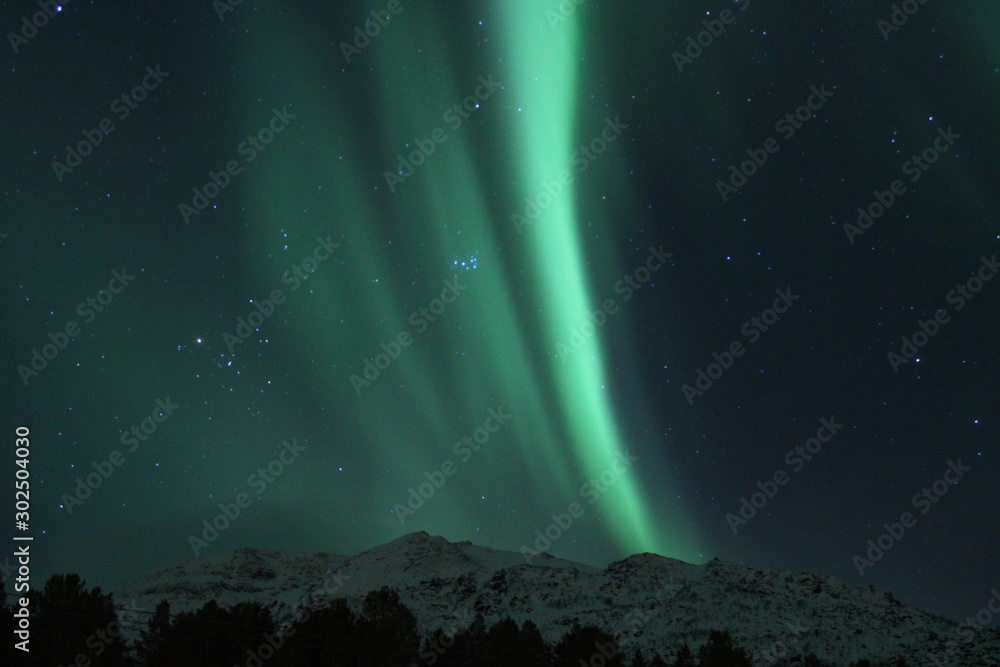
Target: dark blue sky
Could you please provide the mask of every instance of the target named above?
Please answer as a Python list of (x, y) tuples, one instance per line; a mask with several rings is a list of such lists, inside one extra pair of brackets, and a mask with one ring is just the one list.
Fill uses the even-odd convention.
[[(400, 2), (383, 26), (369, 13), (382, 5), (346, 10), (315, 2), (289, 8), (247, 0), (220, 17), (212, 6), (71, 3), (26, 38), (6, 43), (0, 270), (4, 282), (3, 429), (30, 426), (34, 586), (54, 572), (75, 572), (106, 589), (181, 559), (248, 546), (352, 554), (416, 529), (518, 551), (581, 498), (585, 514), (550, 546), (553, 554), (598, 565), (646, 549), (697, 562), (715, 557), (756, 566), (807, 571), (891, 591), (903, 601), (958, 620), (983, 608), (998, 583), (997, 389), (1000, 226), (994, 177), (1000, 66), (990, 46), (997, 18), (982, 10), (927, 2), (893, 30), (892, 3), (721, 3), (696, 6), (588, 1), (565, 17), (555, 3)], [(249, 498), (238, 519), (199, 552), (190, 539), (243, 492)], [(19, 33), (37, 5), (5, 5), (0, 25)], [(419, 485), (445, 479), (411, 515), (399, 512)], [(78, 493), (79, 479), (111, 469), (89, 495)], [(615, 459), (626, 450), (641, 463), (612, 474)], [(606, 472), (600, 495), (581, 488)], [(513, 415), (503, 426), (487, 419), (501, 408)]]

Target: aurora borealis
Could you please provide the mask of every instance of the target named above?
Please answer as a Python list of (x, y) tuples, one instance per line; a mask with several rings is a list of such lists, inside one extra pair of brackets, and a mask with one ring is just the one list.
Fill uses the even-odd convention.
[[(879, 25), (894, 9), (851, 2), (785, 10), (751, 2), (708, 4), (557, 2), (452, 3), (398, 0), (347, 7), (246, 1), (177, 8), (139, 1), (125, 11), (72, 2), (8, 56), (9, 123), (3, 184), (7, 214), (0, 225), (5, 294), (5, 430), (27, 423), (33, 434), (33, 526), (38, 576), (71, 570), (106, 588), (179, 560), (246, 547), (352, 554), (417, 530), (513, 551), (539, 549), (598, 566), (643, 550), (697, 563), (713, 558), (816, 573), (890, 590), (906, 601), (949, 616), (981, 607), (997, 577), (987, 562), (1000, 543), (991, 508), (996, 506), (997, 283), (983, 282), (959, 312), (944, 297), (998, 251), (997, 203), (990, 176), (997, 145), (995, 18), (928, 2), (887, 38)], [(860, 575), (851, 560), (957, 457), (971, 469), (881, 561)], [(726, 517), (783, 469), (789, 480), (736, 532)], [(885, 360), (943, 307), (952, 315), (903, 365)], [(913, 180), (900, 166), (950, 128), (960, 136)], [(896, 178), (908, 185), (859, 235), (844, 231)], [(223, 503), (242, 510), (211, 541), (203, 534)], [(844, 424), (820, 449), (806, 444), (823, 422)], [(3, 24), (13, 31), (37, 6), (5, 7)]]

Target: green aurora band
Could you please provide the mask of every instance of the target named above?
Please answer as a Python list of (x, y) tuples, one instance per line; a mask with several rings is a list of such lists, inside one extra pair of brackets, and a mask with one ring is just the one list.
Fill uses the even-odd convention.
[[(581, 10), (552, 28), (537, 2), (510, 0), (493, 9), (487, 53), (465, 58), (448, 48), (452, 8), (408, 3), (373, 42), (345, 64), (339, 45), (352, 35), (322, 35), (285, 7), (283, 20), (242, 9), (239, 17), (252, 33), (266, 32), (271, 39), (234, 41), (234, 57), (245, 79), (246, 98), (238, 101), (240, 125), (252, 132), (266, 124), (272, 107), (288, 107), (297, 117), (239, 180), (248, 236), (242, 242), (251, 292), (262, 297), (278, 286), (289, 296), (282, 312), (289, 325), (263, 324), (260, 335), (315, 378), (313, 387), (288, 393), (288, 418), (256, 436), (275, 443), (292, 436), (288, 424), (307, 424), (330, 437), (310, 439), (310, 446), (343, 449), (346, 473), (334, 477), (317, 466), (295, 472), (269, 500), (284, 512), (317, 507), (317, 525), (368, 546), (417, 529), (506, 549), (535, 545), (536, 534), (577, 501), (586, 511), (550, 548), (563, 557), (618, 556), (645, 550), (691, 561), (700, 561), (698, 544), (683, 515), (669, 504), (671, 483), (663, 472), (661, 444), (624, 443), (611, 401), (601, 331), (565, 361), (555, 351), (608, 294), (607, 276), (622, 275), (620, 247), (585, 248), (576, 209), (580, 176), (520, 231), (511, 218), (571, 165), (574, 149), (601, 133), (607, 109), (593, 118), (579, 107)], [(341, 246), (298, 291), (290, 292), (278, 278), (328, 234)], [(452, 445), (484, 424), (488, 410), (501, 408), (512, 417), (469, 459), (458, 457)], [(580, 486), (609, 468), (627, 449), (641, 458), (591, 505), (582, 498)], [(457, 470), (420, 508), (400, 521), (398, 507), (448, 458)], [(384, 176), (440, 127), (446, 137), (414, 172), (389, 184)], [(440, 295), (448, 279), (469, 286), (422, 332), (411, 315)], [(405, 331), (413, 340), (374, 381), (358, 384), (366, 360), (379, 354)], [(476, 91), (490, 76), (501, 83), (460, 123), (446, 111)], [(368, 106), (346, 91), (345, 81), (369, 93)], [(316, 52), (327, 53), (337, 62), (315, 62)], [(617, 314), (613, 326), (628, 327), (627, 315)], [(378, 118), (371, 118), (371, 100), (377, 100)], [(620, 169), (609, 155), (604, 168)]]

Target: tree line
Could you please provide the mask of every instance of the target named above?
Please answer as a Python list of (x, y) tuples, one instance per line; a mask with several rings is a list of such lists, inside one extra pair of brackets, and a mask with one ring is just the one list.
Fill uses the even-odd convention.
[[(15, 618), (6, 604), (0, 614), (0, 629), (6, 640), (0, 652), (0, 664), (48, 667), (379, 667), (753, 667), (752, 654), (735, 644), (729, 632), (712, 629), (706, 642), (693, 651), (687, 644), (662, 652), (623, 651), (614, 635), (596, 626), (575, 624), (555, 643), (546, 642), (536, 624), (529, 619), (520, 624), (507, 617), (487, 627), (482, 615), (476, 615), (466, 626), (438, 629), (427, 637), (421, 637), (414, 614), (389, 587), (368, 593), (357, 613), (343, 597), (302, 613), (288, 628), (280, 625), (265, 604), (245, 602), (226, 608), (211, 600), (195, 611), (171, 613), (169, 601), (163, 600), (152, 613), (118, 605), (98, 588), (88, 590), (77, 574), (51, 576), (42, 591), (31, 591), (30, 654), (15, 649)], [(836, 667), (809, 655), (789, 658), (786, 664), (801, 667)], [(125, 642), (122, 629), (134, 636), (138, 630), (138, 640)], [(849, 667), (873, 667), (864, 659)], [(0, 581), (0, 595), (8, 597)], [(901, 659), (893, 667), (906, 667)]]

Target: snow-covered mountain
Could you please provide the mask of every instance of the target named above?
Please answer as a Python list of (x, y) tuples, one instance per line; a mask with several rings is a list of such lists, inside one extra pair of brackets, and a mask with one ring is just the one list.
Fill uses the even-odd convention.
[(960, 632), (957, 624), (901, 604), (886, 592), (846, 586), (834, 578), (740, 566), (716, 560), (700, 566), (647, 553), (635, 555), (601, 569), (542, 554), (527, 565), (521, 553), (491, 549), (421, 533), (410, 534), (352, 557), (244, 549), (219, 557), (193, 559), (155, 572), (114, 593), (117, 603), (149, 611), (165, 598), (174, 612), (195, 610), (212, 598), (224, 607), (245, 601), (263, 602), (282, 622), (288, 622), (306, 606), (315, 607), (334, 597), (346, 597), (357, 610), (367, 592), (390, 585), (413, 611), (424, 635), (443, 627), (448, 633), (467, 626), (477, 612), (483, 614), (488, 626), (506, 615), (519, 622), (534, 620), (547, 640), (554, 642), (576, 622), (596, 625), (617, 635), (627, 655), (637, 648), (660, 651), (667, 659), (684, 642), (694, 647), (706, 640), (710, 629), (728, 629), (736, 642), (753, 652), (757, 666), (812, 652), (822, 659), (844, 664), (863, 657), (875, 662), (904, 657), (910, 665), (1000, 665), (1000, 631)]

